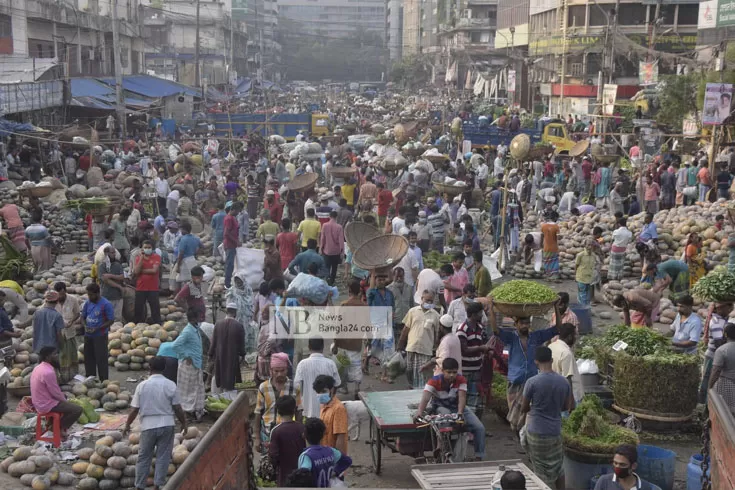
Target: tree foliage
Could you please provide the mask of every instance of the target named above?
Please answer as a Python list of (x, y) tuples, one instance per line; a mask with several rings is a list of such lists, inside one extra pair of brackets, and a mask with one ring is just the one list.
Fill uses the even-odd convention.
[(671, 75), (663, 76), (660, 87), (658, 99), (658, 103), (659, 109), (656, 118), (657, 123), (667, 126), (673, 130), (677, 131), (681, 131), (684, 117), (691, 113), (696, 113), (698, 106), (698, 90), (700, 83), (701, 76), (697, 73), (686, 75)]
[(411, 89), (426, 85), (430, 78), (431, 74), (431, 67), (421, 56), (409, 56), (393, 64), (390, 73), (390, 80), (395, 83), (407, 89)]

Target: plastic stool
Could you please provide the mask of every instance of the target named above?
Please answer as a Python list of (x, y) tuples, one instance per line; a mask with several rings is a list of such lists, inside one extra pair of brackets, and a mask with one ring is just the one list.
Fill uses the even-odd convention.
[[(56, 412), (47, 412), (49, 413), (37, 414), (36, 431), (35, 436), (37, 441), (51, 442), (55, 446), (53, 447), (59, 448), (61, 444), (61, 414)], [(44, 430), (44, 425), (48, 425), (49, 419), (52, 421), (52, 437), (44, 437), (46, 430)], [(45, 420), (46, 424), (43, 424)]]

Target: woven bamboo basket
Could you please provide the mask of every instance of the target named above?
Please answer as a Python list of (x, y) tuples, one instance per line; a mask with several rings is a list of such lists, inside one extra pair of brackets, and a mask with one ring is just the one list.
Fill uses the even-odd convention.
[(361, 222), (352, 221), (346, 225), (344, 232), (346, 241), (351, 251), (355, 251), (365, 242), (371, 239), (382, 235), (381, 231), (374, 226)]
[(334, 167), (329, 170), (329, 172), (333, 177), (343, 179), (349, 178), (355, 175), (356, 168), (351, 167)]
[(616, 161), (620, 157), (617, 155), (600, 154), (598, 155), (594, 155), (594, 158), (597, 162), (602, 163), (611, 163)]
[(26, 188), (19, 188), (18, 190), (21, 195), (29, 196), (34, 197), (41, 198), (49, 196), (55, 189), (51, 186), (36, 186), (38, 187)]
[(466, 190), (466, 185), (459, 186), (455, 185), (451, 185), (437, 182), (434, 182), (433, 185), (436, 190), (442, 194), (447, 194), (451, 196), (458, 195), (462, 193)]
[(574, 157), (578, 157), (582, 155), (586, 152), (589, 147), (589, 140), (582, 140), (575, 144), (569, 151), (569, 156)]
[(433, 164), (440, 164), (445, 162), (449, 160), (449, 156), (445, 155), (441, 154), (443, 155), (424, 155), (422, 158), (429, 161)]
[(533, 316), (541, 316), (548, 312), (554, 305), (555, 301), (544, 303), (508, 303), (493, 301), (493, 307), (506, 316), (515, 318), (520, 317), (526, 318)]
[(409, 245), (406, 239), (397, 235), (382, 235), (373, 238), (362, 243), (353, 254), (353, 260), (356, 265), (361, 268), (367, 270), (379, 269), (397, 265), (409, 250)]
[(423, 148), (411, 148), (409, 149), (403, 149), (402, 152), (405, 156), (412, 157), (416, 157), (422, 155), (426, 150)]
[(543, 146), (535, 146), (530, 149), (526, 158), (530, 160), (534, 160), (542, 158), (551, 153), (553, 153), (553, 146), (549, 145), (545, 145)]
[(522, 160), (526, 158), (531, 147), (530, 138), (524, 132), (513, 137), (509, 146), (510, 155), (517, 160)]
[(312, 188), (318, 179), (318, 175), (315, 173), (306, 173), (294, 177), (294, 179), (288, 183), (288, 189), (295, 192), (303, 191), (307, 189)]
[(383, 170), (388, 171), (394, 171), (402, 169), (408, 165), (408, 161), (406, 160), (401, 161), (397, 162), (395, 160), (391, 160), (387, 162), (384, 160), (382, 160), (379, 165)]

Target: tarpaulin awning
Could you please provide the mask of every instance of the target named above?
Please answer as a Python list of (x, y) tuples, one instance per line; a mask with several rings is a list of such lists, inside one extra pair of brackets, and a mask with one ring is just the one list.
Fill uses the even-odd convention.
[[(130, 75), (123, 77), (122, 85), (124, 90), (147, 97), (157, 98), (183, 94), (201, 98), (201, 91), (191, 87), (168, 80), (148, 75)], [(115, 78), (104, 78), (98, 80), (114, 88), (115, 84)]]
[[(74, 106), (102, 110), (114, 110), (116, 103), (116, 95), (114, 87), (93, 78), (78, 78), (71, 80), (71, 91), (72, 99), (71, 104)], [(127, 107), (138, 108), (147, 108), (154, 104), (153, 100), (137, 97), (133, 97), (123, 90), (124, 103)]]
[(43, 132), (46, 132), (46, 130), (35, 126), (29, 123), (20, 123), (15, 121), (4, 119), (0, 119), (0, 136), (4, 137), (11, 133)]

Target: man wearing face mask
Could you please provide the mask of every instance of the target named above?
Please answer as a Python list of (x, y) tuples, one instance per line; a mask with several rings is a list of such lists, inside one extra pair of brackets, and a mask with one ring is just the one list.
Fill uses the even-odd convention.
[(336, 390), (335, 381), (331, 376), (325, 375), (319, 375), (315, 380), (313, 384), (314, 391), (318, 394), (318, 398), (320, 405), (320, 419), (324, 422), (326, 429), (320, 445), (332, 447), (340, 451), (343, 455), (347, 454), (348, 445), (347, 441), (348, 423), (348, 418), (346, 409), (344, 405), (336, 396)]
[(638, 456), (636, 446), (630, 445), (621, 445), (616, 448), (612, 463), (613, 469), (613, 473), (600, 476), (593, 490), (652, 490), (654, 487), (648, 482), (639, 477), (635, 472), (637, 468), (637, 460)]
[(519, 317), (515, 319), (515, 328), (500, 328), (499, 329), (491, 297), (489, 321), (493, 331), (509, 350), (508, 365), (508, 389), (507, 394), (509, 410), (507, 418), (513, 430), (518, 431), (522, 428), (525, 422), (525, 414), (521, 410), (521, 400), (524, 386), (527, 380), (538, 373), (538, 368), (534, 362), (535, 354), (537, 347), (542, 346), (558, 334), (558, 330), (561, 326), (561, 320), (562, 316), (557, 305), (555, 305), (555, 316), (557, 323), (549, 328), (530, 332), (530, 318)]
[(136, 323), (143, 323), (146, 319), (146, 303), (148, 303), (150, 310), (151, 323), (161, 323), (159, 295), (160, 285), (160, 278), (159, 271), (161, 263), (161, 257), (154, 253), (152, 241), (148, 240), (143, 242), (142, 251), (142, 255), (137, 256), (134, 269), (136, 280), (135, 307), (135, 319)]
[(433, 292), (426, 290), (421, 294), (421, 304), (410, 309), (403, 321), (404, 327), (398, 343), (398, 349), (407, 352), (407, 378), (412, 389), (422, 389), (428, 378), (428, 373), (421, 369), (430, 361), (435, 348), (438, 344), (441, 334), (440, 316), (435, 309), (434, 301), (435, 297)]
[[(458, 329), (467, 319), (467, 314), (466, 309), (468, 305), (476, 302), (476, 290), (473, 284), (467, 284), (463, 289), (462, 296), (452, 301), (447, 310), (447, 314), (451, 316), (453, 320), (453, 326), (452, 331), (456, 333)], [(481, 320), (481, 323), (486, 324), (487, 322), (487, 318), (483, 312)]]
[(105, 298), (100, 295), (100, 289), (98, 285), (93, 283), (88, 285), (86, 289), (88, 297), (82, 308), (80, 314), (84, 331), (84, 353), (85, 375), (88, 377), (96, 375), (100, 381), (108, 380), (108, 332), (110, 327), (115, 320), (113, 305)]

